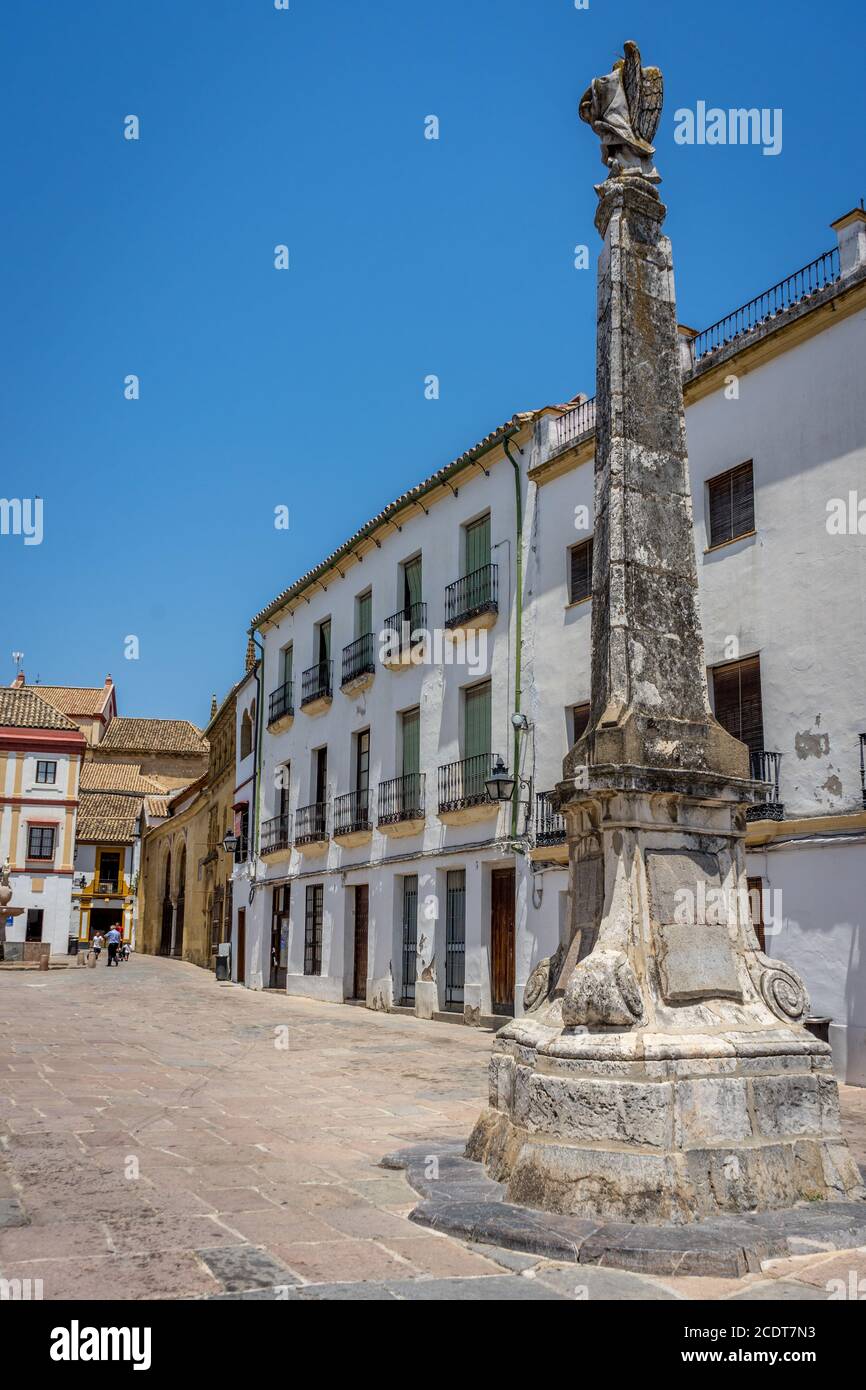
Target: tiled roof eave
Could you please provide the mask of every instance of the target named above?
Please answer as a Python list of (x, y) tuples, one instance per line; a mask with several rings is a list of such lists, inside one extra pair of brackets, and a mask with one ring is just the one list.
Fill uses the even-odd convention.
[(533, 420), (538, 412), (532, 411), (517, 414), (456, 459), (390, 503), (378, 514), (364, 525), (337, 549), (280, 594), (251, 620), (250, 631), (260, 627), (331, 568), (340, 559), (349, 553), (362, 541), (408, 506), (464, 469)]

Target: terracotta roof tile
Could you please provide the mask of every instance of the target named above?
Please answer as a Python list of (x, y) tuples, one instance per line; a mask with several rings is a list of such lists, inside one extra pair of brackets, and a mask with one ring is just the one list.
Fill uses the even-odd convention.
[(24, 687), (14, 688), (0, 687), (0, 726), (10, 727), (35, 728), (77, 731), (76, 726), (61, 713), (58, 709), (35, 693), (33, 689)]
[(111, 793), (86, 791), (81, 796), (79, 804), (76, 837), (79, 842), (114, 843), (131, 843), (134, 838), (136, 826), (142, 803), (142, 797)]
[(162, 783), (154, 777), (143, 775), (139, 764), (110, 761), (87, 760), (82, 764), (79, 785), (81, 791), (111, 791), (145, 794), (162, 793), (165, 789)]
[(65, 715), (95, 716), (103, 713), (105, 704), (112, 694), (113, 686), (90, 688), (39, 685), (22, 687), (32, 691)]
[(199, 729), (189, 721), (184, 720), (117, 717), (110, 721), (99, 747), (104, 750), (112, 750), (145, 753), (159, 752), (203, 755), (207, 753), (209, 745)]

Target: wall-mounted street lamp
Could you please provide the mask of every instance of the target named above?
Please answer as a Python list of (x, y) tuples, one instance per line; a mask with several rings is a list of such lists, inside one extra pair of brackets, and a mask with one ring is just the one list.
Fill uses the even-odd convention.
[(224, 836), (222, 843), (223, 848), (226, 853), (231, 855), (235, 854), (239, 843), (239, 837), (230, 830)]
[(492, 803), (510, 802), (513, 797), (516, 779), (509, 774), (501, 756), (497, 755), (491, 775), (485, 779), (485, 786), (488, 798)]

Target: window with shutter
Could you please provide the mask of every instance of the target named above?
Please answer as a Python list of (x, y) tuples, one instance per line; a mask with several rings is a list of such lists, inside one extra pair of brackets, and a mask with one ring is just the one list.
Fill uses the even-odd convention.
[(402, 731), (402, 776), (417, 775), (420, 770), (420, 710), (418, 708), (404, 712), (401, 717)]
[(468, 759), (482, 754), (489, 755), (491, 751), (491, 683), (466, 690), (464, 702), (464, 758)]
[(570, 548), (569, 553), (569, 603), (576, 603), (591, 598), (592, 588), (593, 538), (589, 539)]
[(735, 737), (747, 744), (751, 752), (764, 751), (764, 741), (759, 656), (713, 668), (712, 673), (715, 717), (722, 726)]
[(588, 725), (590, 716), (590, 702), (572, 706), (570, 711), (571, 721), (571, 731), (572, 745), (576, 743), (585, 731)]
[(420, 555), (403, 564), (404, 590), (404, 608), (410, 610), (412, 606), (422, 601), (422, 560)]
[(465, 575), (472, 574), (491, 563), (490, 515), (488, 515), (468, 525), (465, 529)]
[(709, 481), (707, 485), (708, 496), (709, 542), (711, 547), (727, 543), (754, 530), (754, 503), (753, 464), (749, 461)]
[(356, 598), (355, 629), (355, 639), (368, 635), (372, 630), (372, 592), (368, 591)]

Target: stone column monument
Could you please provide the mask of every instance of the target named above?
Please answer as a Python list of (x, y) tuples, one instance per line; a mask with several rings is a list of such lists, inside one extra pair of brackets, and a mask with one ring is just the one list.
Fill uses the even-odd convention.
[(526, 1015), (498, 1033), (490, 1066), (490, 1102), (473, 1131), (467, 1155), (484, 1161), (514, 1202), (576, 1215), (656, 1222), (862, 1195), (857, 1169), (842, 1137), (829, 1047), (802, 1026), (810, 1005), (802, 982), (790, 968), (762, 953), (750, 920), (744, 854), (746, 806), (762, 797), (764, 786), (751, 780), (748, 749), (719, 726), (710, 712), (701, 632), (671, 251), (651, 145), (661, 111), (662, 79), (630, 42), (611, 74), (595, 80), (581, 102), (580, 115), (600, 137), (607, 179), (598, 186), (597, 412), (592, 640), (592, 703), (589, 727), (567, 757), (557, 795), (566, 820), (570, 863), (571, 932), (554, 957), (537, 967), (526, 988)]

